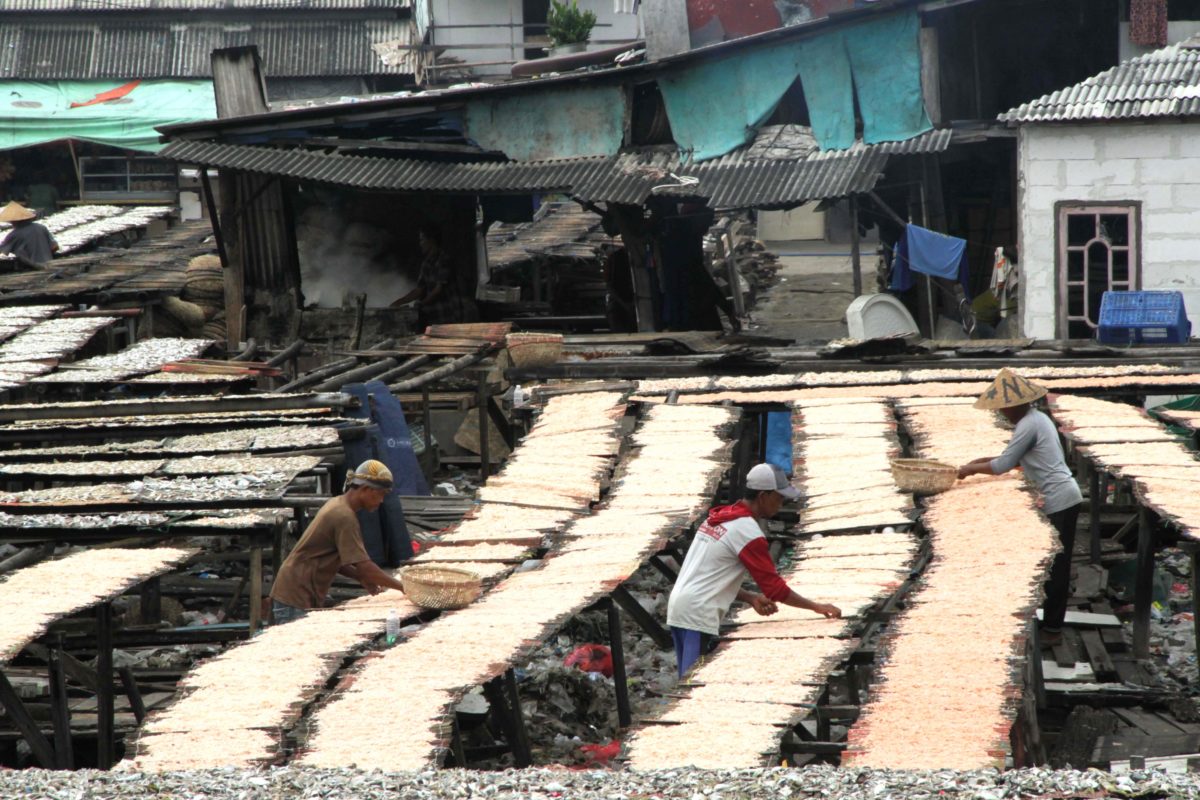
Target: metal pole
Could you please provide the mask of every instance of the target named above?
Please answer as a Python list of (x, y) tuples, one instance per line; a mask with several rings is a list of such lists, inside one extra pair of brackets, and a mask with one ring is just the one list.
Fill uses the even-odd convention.
[(1195, 614), (1195, 602), (1194, 598), (1200, 597), (1200, 548), (1190, 547), (1191, 571), (1191, 586), (1193, 602), (1193, 619), (1194, 633), (1198, 657), (1198, 663), (1200, 663), (1200, 614)]

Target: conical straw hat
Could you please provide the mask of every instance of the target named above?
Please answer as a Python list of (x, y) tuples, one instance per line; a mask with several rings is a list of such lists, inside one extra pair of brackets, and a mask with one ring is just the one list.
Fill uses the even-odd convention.
[(12, 200), (0, 210), (0, 222), (15, 222), (31, 220), (37, 216), (35, 212)]
[(974, 403), (975, 409), (996, 410), (1030, 403), (1046, 395), (1048, 391), (1043, 387), (1035, 384), (1007, 368), (1003, 368), (994, 380), (992, 384)]

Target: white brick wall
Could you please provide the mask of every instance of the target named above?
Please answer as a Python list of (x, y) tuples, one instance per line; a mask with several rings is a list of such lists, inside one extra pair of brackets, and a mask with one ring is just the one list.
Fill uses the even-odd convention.
[(1021, 300), (1022, 331), (1029, 337), (1050, 338), (1056, 337), (1055, 203), (1076, 201), (1141, 202), (1142, 288), (1182, 290), (1194, 328), (1200, 331), (1200, 122), (1169, 121), (1156, 123), (1098, 123), (1082, 125), (1025, 125), (1018, 134), (1018, 176), (1020, 192), (1019, 227), (1020, 264), (1024, 281)]

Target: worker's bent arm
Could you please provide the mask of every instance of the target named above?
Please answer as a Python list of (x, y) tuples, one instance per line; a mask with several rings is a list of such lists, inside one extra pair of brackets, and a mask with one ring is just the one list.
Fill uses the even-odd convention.
[(967, 463), (958, 468), (958, 478), (961, 479), (977, 474), (992, 475), (996, 474), (992, 466), (993, 458), (980, 458)]
[(349, 565), (358, 574), (350, 576), (360, 583), (373, 595), (384, 588), (390, 588), (403, 592), (403, 587), (401, 583), (383, 570), (371, 560), (365, 560)]
[(787, 598), (781, 601), (786, 605), (812, 611), (828, 618), (841, 618), (842, 614), (841, 610), (832, 604), (822, 603), (810, 600), (798, 594), (793, 590), (789, 590), (789, 594)]
[(348, 577), (359, 582), (359, 573), (356, 564), (344, 564), (337, 570), (338, 574)]

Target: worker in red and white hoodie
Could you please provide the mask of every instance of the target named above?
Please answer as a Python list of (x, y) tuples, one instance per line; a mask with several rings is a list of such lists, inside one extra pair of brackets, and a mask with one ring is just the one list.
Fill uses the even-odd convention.
[[(840, 618), (841, 610), (833, 605), (811, 601), (794, 592), (780, 576), (770, 556), (767, 542), (759, 522), (777, 514), (785, 501), (798, 499), (800, 492), (790, 485), (784, 472), (775, 465), (763, 463), (755, 466), (747, 474), (744, 499), (732, 505), (713, 508), (698, 530), (688, 551), (669, 599), (667, 620), (672, 632), (680, 678), (707, 649), (712, 639), (718, 634), (720, 622), (735, 600), (748, 603), (761, 615), (767, 616), (777, 612), (779, 603), (813, 611), (828, 618)], [(747, 571), (761, 590), (761, 594), (740, 589)]]

